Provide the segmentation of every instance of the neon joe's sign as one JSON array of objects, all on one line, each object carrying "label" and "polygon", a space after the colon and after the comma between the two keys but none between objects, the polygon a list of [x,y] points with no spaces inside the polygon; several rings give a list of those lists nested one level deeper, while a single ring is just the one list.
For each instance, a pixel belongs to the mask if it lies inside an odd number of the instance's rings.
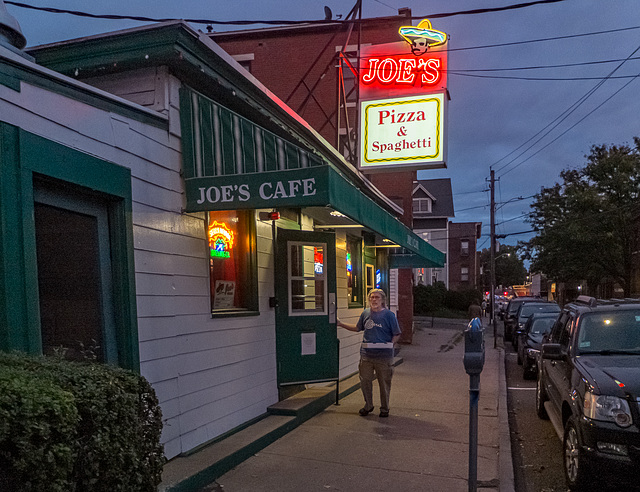
[{"label": "neon joe's sign", "polygon": [[[447,37],[445,33],[432,29],[430,22],[425,19],[416,26],[401,27],[399,32],[406,43],[393,43],[373,46],[363,49],[363,67],[360,82],[361,89],[365,94],[374,91],[386,91],[391,90],[403,93],[409,92],[438,90],[446,87],[447,51],[428,51],[433,47],[446,45]],[[409,49],[407,53],[407,44]]]},{"label": "neon joe's sign", "polygon": [[224,223],[220,223],[216,221],[213,221],[208,230],[209,238],[209,243],[211,250],[211,256],[214,257],[229,258],[231,253],[228,251],[232,249],[234,240],[234,232]]}]

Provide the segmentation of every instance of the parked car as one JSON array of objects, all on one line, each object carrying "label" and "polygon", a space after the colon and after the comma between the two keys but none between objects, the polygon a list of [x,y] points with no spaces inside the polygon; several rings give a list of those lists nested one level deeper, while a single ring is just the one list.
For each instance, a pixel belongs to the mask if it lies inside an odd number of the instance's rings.
[{"label": "parked car", "polygon": [[534,297],[513,297],[509,302],[504,313],[504,339],[508,341],[512,340],[513,331],[516,321],[515,317],[517,313],[518,309],[523,302],[530,301],[541,300],[540,298]]},{"label": "parked car", "polygon": [[551,333],[542,344],[536,391],[536,410],[539,417],[550,418],[556,429],[563,434],[563,462],[566,481],[571,491],[580,489],[595,477],[614,473],[617,479],[623,478],[636,480],[640,460],[640,300],[619,300],[601,301],[581,295],[576,301],[565,306],[553,327]]},{"label": "parked car", "polygon": [[512,344],[514,350],[518,351],[518,340],[524,328],[525,323],[532,314],[537,313],[548,312],[557,314],[560,313],[560,308],[556,302],[551,302],[538,300],[536,301],[528,301],[521,304],[515,317],[515,324],[513,329]]},{"label": "parked car", "polygon": [[532,379],[536,377],[538,368],[538,360],[541,346],[544,336],[549,334],[553,325],[558,317],[557,313],[542,312],[536,313],[529,317],[524,327],[519,336],[517,362],[523,366],[523,379]]}]

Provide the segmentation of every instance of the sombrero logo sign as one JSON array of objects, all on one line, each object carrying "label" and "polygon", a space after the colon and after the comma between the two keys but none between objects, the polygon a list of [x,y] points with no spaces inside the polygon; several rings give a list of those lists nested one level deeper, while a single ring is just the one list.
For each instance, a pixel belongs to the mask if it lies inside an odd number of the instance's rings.
[{"label": "sombrero logo sign", "polygon": [[399,30],[400,35],[411,45],[411,51],[414,55],[419,56],[423,55],[428,52],[429,47],[433,47],[445,44],[447,40],[447,36],[445,33],[433,29],[430,20],[424,19],[415,27],[411,26],[401,27]]},{"label": "sombrero logo sign", "polygon": [[446,89],[446,68],[447,58],[446,45],[448,37],[446,33],[433,29],[430,20],[424,19],[416,26],[404,26],[399,29],[399,33],[405,42],[392,43],[367,47],[363,48],[362,74],[360,78],[360,86],[361,98],[379,97],[387,95],[398,96],[408,94],[417,94]]}]

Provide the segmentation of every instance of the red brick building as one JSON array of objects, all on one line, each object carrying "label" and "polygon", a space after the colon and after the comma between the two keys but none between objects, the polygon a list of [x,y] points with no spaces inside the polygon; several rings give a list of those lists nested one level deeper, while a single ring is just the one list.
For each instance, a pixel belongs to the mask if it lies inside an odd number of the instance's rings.
[{"label": "red brick building", "polygon": [[448,257],[450,262],[449,269],[449,288],[452,290],[463,290],[479,288],[479,274],[480,270],[479,259],[479,254],[477,251],[477,241],[481,236],[481,223],[477,222],[455,223],[451,222],[449,225],[449,231],[450,237]]}]

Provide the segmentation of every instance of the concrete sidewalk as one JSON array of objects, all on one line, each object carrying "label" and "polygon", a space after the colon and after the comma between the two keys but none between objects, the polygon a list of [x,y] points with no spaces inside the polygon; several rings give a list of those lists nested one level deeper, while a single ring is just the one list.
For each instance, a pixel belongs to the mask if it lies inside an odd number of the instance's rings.
[{"label": "concrete sidewalk", "polygon": [[[417,320],[413,344],[401,346],[400,356],[402,363],[397,366],[392,385],[390,418],[379,419],[377,409],[367,417],[357,415],[363,403],[356,376],[340,383],[342,395],[339,405],[335,405],[335,391],[329,388],[317,389],[298,398],[297,410],[288,415],[272,415],[245,429],[188,457],[174,459],[166,465],[160,490],[165,491],[302,491],[444,491],[468,491],[468,472],[469,378],[463,367],[464,340],[462,335],[466,322],[428,319]],[[478,488],[484,491],[513,491],[513,473],[507,416],[503,348],[494,348],[493,334],[487,329],[485,335],[486,354],[480,389],[478,447]],[[374,385],[374,403],[378,402],[377,385]]]}]

